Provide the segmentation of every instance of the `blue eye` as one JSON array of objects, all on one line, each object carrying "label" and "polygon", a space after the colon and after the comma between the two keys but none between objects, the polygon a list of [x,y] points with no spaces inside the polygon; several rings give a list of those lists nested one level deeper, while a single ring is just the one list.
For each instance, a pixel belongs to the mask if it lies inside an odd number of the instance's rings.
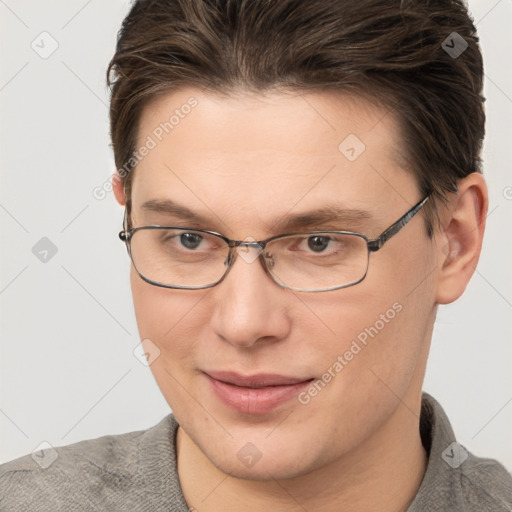
[{"label": "blue eye", "polygon": [[193,233],[184,233],[180,235],[180,241],[182,245],[188,249],[197,249],[198,247],[201,243],[203,239],[201,235]]}]

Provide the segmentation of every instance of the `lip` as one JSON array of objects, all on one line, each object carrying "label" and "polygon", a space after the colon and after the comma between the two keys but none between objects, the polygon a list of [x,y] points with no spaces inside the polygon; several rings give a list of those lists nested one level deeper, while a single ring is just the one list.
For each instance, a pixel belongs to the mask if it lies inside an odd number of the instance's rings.
[{"label": "lip", "polygon": [[264,414],[270,412],[299,394],[313,379],[287,376],[276,374],[241,375],[233,372],[215,371],[204,372],[214,394],[227,406],[241,413],[250,414]]}]

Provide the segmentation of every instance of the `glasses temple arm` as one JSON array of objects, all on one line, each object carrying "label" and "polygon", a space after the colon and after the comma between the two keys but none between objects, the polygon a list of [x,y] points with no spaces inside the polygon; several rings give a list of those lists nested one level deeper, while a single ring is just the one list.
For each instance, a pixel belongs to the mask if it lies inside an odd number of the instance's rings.
[{"label": "glasses temple arm", "polygon": [[368,241],[368,247],[370,251],[375,252],[379,250],[387,241],[395,235],[417,214],[430,198],[430,194],[414,206],[399,219],[382,233],[379,237]]}]

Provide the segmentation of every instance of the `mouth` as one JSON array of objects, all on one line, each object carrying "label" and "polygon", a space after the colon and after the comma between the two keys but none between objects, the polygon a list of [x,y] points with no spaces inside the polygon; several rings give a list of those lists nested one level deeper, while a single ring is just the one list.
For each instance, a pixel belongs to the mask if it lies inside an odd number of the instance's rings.
[{"label": "mouth", "polygon": [[233,372],[209,371],[204,373],[213,393],[224,405],[241,413],[254,415],[268,413],[289,401],[301,392],[314,379],[273,374],[240,375]]}]

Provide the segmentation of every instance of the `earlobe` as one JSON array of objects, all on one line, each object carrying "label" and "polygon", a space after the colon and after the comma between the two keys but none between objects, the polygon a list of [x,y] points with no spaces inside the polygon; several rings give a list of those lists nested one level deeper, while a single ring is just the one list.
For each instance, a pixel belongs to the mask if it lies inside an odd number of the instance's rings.
[{"label": "earlobe", "polygon": [[473,173],[458,182],[458,190],[442,213],[442,224],[439,234],[439,268],[436,298],[437,303],[442,304],[451,303],[461,296],[476,268],[480,254],[488,206],[488,197],[487,188],[483,176],[478,173]]},{"label": "earlobe", "polygon": [[112,189],[114,193],[116,199],[118,203],[122,206],[126,206],[126,198],[124,188],[124,184],[121,178],[117,172],[112,177]]}]

